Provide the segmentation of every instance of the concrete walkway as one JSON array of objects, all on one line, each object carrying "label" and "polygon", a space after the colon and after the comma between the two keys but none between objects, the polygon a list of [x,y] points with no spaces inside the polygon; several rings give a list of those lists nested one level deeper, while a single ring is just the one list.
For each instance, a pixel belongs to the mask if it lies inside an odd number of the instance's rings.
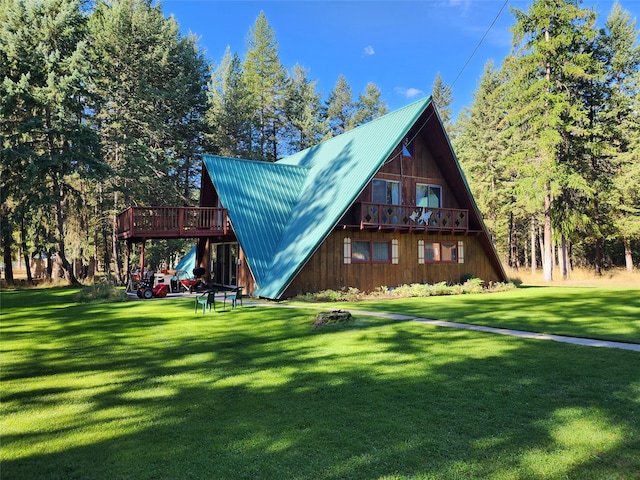
[{"label": "concrete walkway", "polygon": [[[478,331],[488,333],[504,335],[537,340],[549,340],[564,343],[594,347],[615,348],[640,352],[640,344],[627,343],[575,337],[559,335],[546,334],[500,328],[430,319],[380,312],[349,310],[353,315],[361,315],[378,317],[402,321],[416,321],[421,323],[443,327]],[[285,308],[307,308],[323,310],[331,310],[331,308],[302,305],[283,305],[259,303],[251,303],[251,305],[260,306],[267,306]]]},{"label": "concrete walkway", "polygon": [[479,331],[489,333],[505,335],[523,338],[541,340],[550,340],[558,342],[595,347],[615,348],[640,352],[640,344],[635,344],[575,337],[547,334],[507,329],[483,326],[444,321],[415,318],[419,322],[439,326]]}]

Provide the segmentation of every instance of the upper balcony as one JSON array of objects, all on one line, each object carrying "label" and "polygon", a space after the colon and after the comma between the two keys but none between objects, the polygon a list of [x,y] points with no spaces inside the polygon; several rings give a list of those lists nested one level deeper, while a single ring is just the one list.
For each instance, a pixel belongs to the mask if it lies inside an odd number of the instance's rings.
[{"label": "upper balcony", "polygon": [[[469,211],[465,209],[447,208],[438,208],[404,205],[395,205],[368,203],[363,202],[355,205],[353,211],[352,219],[359,223],[361,229],[373,228],[382,229],[452,233],[464,234],[469,232]],[[343,224],[349,223],[345,217]]]},{"label": "upper balcony", "polygon": [[116,217],[116,232],[118,240],[129,240],[138,241],[146,239],[193,238],[225,235],[229,232],[229,224],[226,209],[209,207],[129,207]]}]

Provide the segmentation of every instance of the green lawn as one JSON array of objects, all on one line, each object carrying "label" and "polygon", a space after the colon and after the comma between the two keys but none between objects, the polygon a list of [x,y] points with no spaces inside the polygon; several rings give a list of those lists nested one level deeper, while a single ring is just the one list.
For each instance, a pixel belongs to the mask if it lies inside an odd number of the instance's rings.
[{"label": "green lawn", "polygon": [[500,293],[370,301],[354,303],[322,304],[334,308],[383,311],[425,318],[553,334],[636,343],[640,343],[640,289],[606,288],[528,287]]},{"label": "green lawn", "polygon": [[[75,304],[72,290],[2,292],[0,458],[2,479],[536,479],[640,479],[640,353],[522,339],[363,316],[350,325],[311,329],[315,311],[302,308],[247,307],[220,314],[194,314],[193,299]],[[531,329],[523,325],[560,328],[563,313],[570,332],[638,341],[638,290],[591,290],[592,303],[585,305],[580,289],[525,289],[499,294],[433,298],[358,304],[353,309],[375,308],[428,317]],[[609,313],[598,320],[597,308]]]}]

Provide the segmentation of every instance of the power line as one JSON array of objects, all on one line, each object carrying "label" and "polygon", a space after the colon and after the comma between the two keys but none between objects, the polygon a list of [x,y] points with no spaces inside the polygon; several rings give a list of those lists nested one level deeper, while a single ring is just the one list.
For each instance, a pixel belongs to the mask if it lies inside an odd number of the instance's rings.
[{"label": "power line", "polygon": [[451,89],[460,77],[467,66],[477,51],[492,28],[498,19],[500,15],[510,0],[505,0],[502,6],[490,25],[466,62],[463,66],[460,71],[451,85]]}]

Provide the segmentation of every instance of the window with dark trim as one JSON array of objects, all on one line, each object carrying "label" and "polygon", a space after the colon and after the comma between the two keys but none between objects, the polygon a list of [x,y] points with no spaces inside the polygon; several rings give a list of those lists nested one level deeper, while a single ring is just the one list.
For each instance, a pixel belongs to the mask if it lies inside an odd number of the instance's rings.
[{"label": "window with dark trim", "polygon": [[464,263],[463,256],[463,241],[454,242],[426,242],[421,239],[418,243],[418,263],[441,262],[447,262]]},{"label": "window with dark trim", "polygon": [[361,240],[351,240],[351,263],[392,263],[392,254],[391,241]]},{"label": "window with dark trim", "polygon": [[381,179],[374,179],[372,183],[372,202],[375,203],[381,204],[400,205],[400,183],[397,181],[393,181]]},{"label": "window with dark trim", "polygon": [[442,187],[439,185],[416,183],[416,205],[423,207],[442,208]]}]

